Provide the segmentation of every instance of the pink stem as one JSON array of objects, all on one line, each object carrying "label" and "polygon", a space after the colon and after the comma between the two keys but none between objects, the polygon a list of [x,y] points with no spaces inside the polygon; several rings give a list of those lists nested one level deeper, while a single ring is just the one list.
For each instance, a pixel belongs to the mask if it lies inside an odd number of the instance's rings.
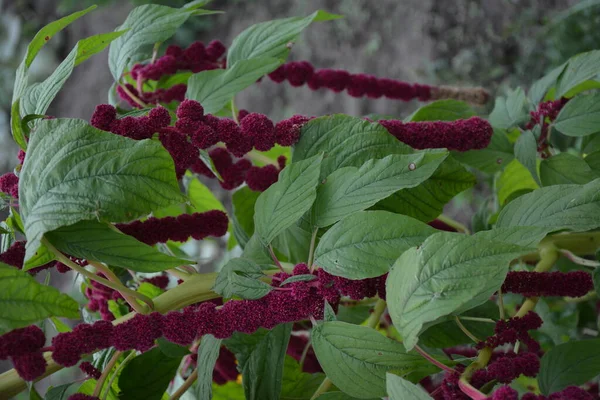
[{"label": "pink stem", "polygon": [[488,396],[487,396],[472,386],[467,382],[461,379],[460,381],[459,379],[459,386],[462,392],[466,394],[468,396],[473,400],[484,400],[488,399]]},{"label": "pink stem", "polygon": [[455,373],[455,371],[451,368],[443,364],[431,356],[421,348],[417,345],[415,345],[415,350],[431,363],[436,366],[445,371],[451,373]]}]

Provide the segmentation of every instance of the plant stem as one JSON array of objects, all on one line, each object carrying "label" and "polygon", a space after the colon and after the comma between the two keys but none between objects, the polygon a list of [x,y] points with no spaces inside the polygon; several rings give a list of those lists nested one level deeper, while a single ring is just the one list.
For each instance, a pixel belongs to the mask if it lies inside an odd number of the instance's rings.
[{"label": "plant stem", "polygon": [[492,353],[492,348],[486,347],[481,349],[476,360],[468,366],[462,374],[459,380],[459,386],[463,392],[474,400],[483,400],[488,397],[473,387],[469,382],[474,372],[480,369],[485,368],[489,361],[491,357]]},{"label": "plant stem", "polygon": [[272,245],[269,245],[268,248],[269,253],[271,256],[271,257],[278,268],[283,272],[285,272],[281,264],[277,258],[274,252]]},{"label": "plant stem", "polygon": [[311,272],[313,271],[313,267],[314,255],[316,239],[318,231],[318,227],[315,227],[312,234],[310,243],[308,259],[308,266]]},{"label": "plant stem", "polygon": [[498,291],[498,300],[499,316],[501,320],[504,320],[505,318],[505,312],[503,298],[502,290],[500,288]]},{"label": "plant stem", "polygon": [[246,156],[250,158],[250,160],[258,162],[267,165],[271,164],[277,166],[278,166],[277,160],[273,160],[265,155],[255,150],[253,150],[246,154],[248,155]]},{"label": "plant stem", "polygon": [[119,85],[123,90],[132,100],[143,108],[145,108],[149,106],[131,92],[126,86],[127,85]]},{"label": "plant stem", "polygon": [[385,310],[387,306],[386,300],[378,299],[374,307],[373,311],[369,317],[367,321],[367,326],[371,328],[376,329]]},{"label": "plant stem", "polygon": [[180,398],[192,385],[196,380],[198,377],[198,368],[196,368],[184,382],[172,395],[169,400],[176,400]]},{"label": "plant stem", "polygon": [[496,321],[492,319],[488,318],[471,317],[467,316],[460,316],[459,318],[462,320],[470,321],[481,322],[487,323],[496,324]]},{"label": "plant stem", "polygon": [[449,217],[442,214],[436,218],[440,221],[450,226],[458,231],[466,234],[470,234],[470,230],[463,224]]},{"label": "plant stem", "polygon": [[312,342],[311,338],[309,338],[302,353],[299,361],[300,369],[302,369],[309,350],[311,346]]},{"label": "plant stem", "polygon": [[463,325],[458,316],[455,316],[455,321],[456,323],[463,333],[476,343],[478,343],[481,341],[474,335]]},{"label": "plant stem", "polygon": [[107,387],[107,388],[104,393],[103,400],[106,400],[110,392],[110,388],[111,388],[114,381],[119,374],[122,369],[128,364],[128,362],[136,356],[136,352],[135,351],[131,351],[123,361],[118,365],[113,374],[108,382]]},{"label": "plant stem", "polygon": [[96,384],[94,391],[92,395],[94,397],[98,397],[100,393],[104,383],[108,377],[112,369],[115,365],[122,353],[121,351],[116,351],[113,355],[104,369],[101,375]]},{"label": "plant stem", "polygon": [[[58,250],[47,240],[43,237],[42,242],[51,252],[53,252],[58,260],[72,269],[90,279],[100,283],[114,290],[119,291],[123,296],[128,295],[132,297],[137,298],[144,302],[152,309],[154,305],[152,300],[146,296],[126,287],[119,282],[111,282],[111,281],[98,276],[73,262]],[[138,309],[142,310],[140,305],[138,304]]]},{"label": "plant stem", "polygon": [[237,123],[235,124],[239,124],[238,113],[239,113],[237,108],[235,104],[235,98],[236,97],[232,98],[230,104],[231,104],[232,114],[233,120]]},{"label": "plant stem", "polygon": [[[152,309],[147,306],[143,305],[137,302],[136,298],[120,290],[119,291],[127,303],[137,312],[141,314],[146,314]],[[118,277],[107,267],[100,263],[91,261],[88,260],[88,263],[104,274],[110,281],[116,284],[122,285]],[[153,308],[152,300],[148,298],[148,299],[152,305]],[[138,291],[134,293],[139,294]]]},{"label": "plant stem", "polygon": [[600,267],[600,262],[585,259],[574,254],[570,251],[565,249],[562,249],[558,251],[571,261],[579,265],[580,265],[593,268]]},{"label": "plant stem", "polygon": [[327,392],[332,385],[332,381],[328,378],[326,377],[310,399],[310,400],[314,400],[318,398],[323,393]]},{"label": "plant stem", "polygon": [[[559,257],[559,253],[557,249],[553,243],[544,243],[542,242],[539,247],[540,261],[536,265],[534,272],[545,272],[551,269]],[[530,311],[534,309],[538,301],[538,297],[530,297],[532,298],[527,298],[514,317],[522,317]]]},{"label": "plant stem", "polygon": [[434,358],[430,355],[418,345],[415,345],[415,350],[422,356],[432,364],[445,371],[450,373],[454,373],[453,369],[443,364],[439,361]]}]

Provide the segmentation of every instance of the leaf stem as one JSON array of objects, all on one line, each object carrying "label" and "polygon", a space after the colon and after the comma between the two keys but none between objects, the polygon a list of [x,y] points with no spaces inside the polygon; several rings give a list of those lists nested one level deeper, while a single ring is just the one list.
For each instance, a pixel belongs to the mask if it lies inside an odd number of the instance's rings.
[{"label": "leaf stem", "polygon": [[422,356],[432,364],[436,366],[444,371],[451,373],[452,373],[456,372],[451,368],[443,364],[439,361],[434,358],[430,355],[423,349],[419,346],[415,344],[415,350]]},{"label": "leaf stem", "polygon": [[266,165],[272,164],[273,165],[278,166],[277,160],[273,160],[267,156],[255,150],[253,150],[246,154],[246,156],[250,158],[250,160],[262,163]]},{"label": "leaf stem", "polygon": [[94,397],[98,397],[100,393],[104,383],[108,377],[112,369],[115,365],[122,353],[121,351],[116,351],[113,355],[104,369],[101,375],[96,384],[94,391],[92,395]]},{"label": "leaf stem", "polygon": [[[121,289],[117,291],[119,291],[127,303],[137,312],[141,314],[147,314],[153,307],[152,299],[148,298],[149,304],[146,300],[142,300],[149,305],[147,306],[142,305],[137,302],[136,298],[142,299],[141,296],[146,297],[146,296],[134,291],[133,291],[136,295],[135,297]],[[91,261],[88,260],[88,263],[101,272],[112,282],[117,285],[122,285],[124,289],[132,290],[128,288],[127,288],[122,284],[117,276],[107,267],[100,263]]]},{"label": "leaf stem", "polygon": [[274,262],[279,269],[283,272],[285,272],[281,264],[277,258],[274,252],[272,245],[269,245],[268,248],[269,253]]},{"label": "leaf stem", "polygon": [[458,317],[462,320],[470,321],[481,322],[487,323],[496,324],[496,321],[490,318],[471,317],[467,316],[460,316]]},{"label": "leaf stem", "polygon": [[456,323],[463,333],[476,343],[479,343],[480,341],[477,337],[468,330],[460,320],[461,319],[457,316],[455,316],[455,321]]},{"label": "leaf stem", "polygon": [[[52,252],[53,252],[58,260],[72,269],[90,279],[100,283],[112,289],[119,291],[123,296],[127,295],[139,299],[148,305],[153,310],[154,305],[152,300],[146,296],[126,287],[119,282],[111,282],[111,281],[98,276],[73,262],[61,252],[52,245],[47,239],[43,238],[42,243]],[[144,307],[134,302],[136,306],[132,305],[133,309],[142,313],[147,312]],[[115,279],[117,277],[110,272]]]},{"label": "leaf stem", "polygon": [[314,253],[315,249],[316,239],[318,231],[318,227],[315,227],[312,234],[310,244],[308,258],[308,266],[311,272],[313,271]]},{"label": "leaf stem", "polygon": [[310,337],[304,348],[299,361],[300,369],[302,369],[309,350],[312,344],[312,340]]},{"label": "leaf stem", "polygon": [[231,100],[230,104],[231,106],[233,120],[239,125],[238,113],[239,113],[237,108],[235,104],[235,95]]},{"label": "leaf stem", "polygon": [[128,364],[128,362],[136,356],[136,352],[135,351],[131,351],[123,361],[118,365],[113,374],[108,382],[107,387],[107,388],[104,393],[103,400],[106,400],[110,392],[110,388],[111,388],[114,381],[119,374],[122,369]]},{"label": "leaf stem", "polygon": [[501,288],[498,291],[498,300],[499,316],[501,320],[504,320],[506,318],[505,313],[504,303],[503,298],[503,294]]},{"label": "leaf stem", "polygon": [[322,394],[328,391],[331,386],[332,386],[332,382],[329,378],[325,377],[322,382],[313,395],[310,399],[311,400],[315,400]]},{"label": "leaf stem", "polygon": [[387,304],[385,300],[379,299],[378,299],[374,307],[373,311],[369,317],[367,321],[367,326],[371,328],[376,329],[380,321],[381,317],[385,311]]},{"label": "leaf stem", "polygon": [[470,230],[463,224],[443,214],[441,214],[436,218],[440,221],[450,226],[458,231],[468,235],[470,234]]},{"label": "leaf stem", "polygon": [[600,267],[600,262],[585,259],[576,255],[570,251],[565,249],[562,249],[558,251],[571,261],[579,265],[580,265],[593,268]]},{"label": "leaf stem", "polygon": [[198,377],[198,368],[196,368],[184,382],[173,394],[170,398],[169,400],[176,400],[180,398],[192,385],[196,380]]},{"label": "leaf stem", "polygon": [[132,100],[143,108],[149,107],[147,106],[149,105],[145,103],[139,98],[130,91],[126,86],[127,85],[119,85],[122,89]]}]

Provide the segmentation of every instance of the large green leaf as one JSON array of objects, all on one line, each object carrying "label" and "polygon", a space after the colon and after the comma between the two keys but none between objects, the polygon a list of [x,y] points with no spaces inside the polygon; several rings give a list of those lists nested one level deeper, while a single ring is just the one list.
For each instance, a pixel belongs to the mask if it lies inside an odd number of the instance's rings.
[{"label": "large green leaf", "polygon": [[77,302],[67,295],[61,293],[55,288],[41,284],[28,274],[13,267],[0,262],[0,334],[10,330],[27,326],[51,316],[67,317],[74,319],[79,318],[79,310]]},{"label": "large green leaf", "polygon": [[20,204],[27,240],[26,260],[30,259],[39,247],[42,237],[45,233],[80,221],[99,218],[117,222],[129,221],[174,203],[183,201],[175,175],[172,158],[160,144],[149,140],[137,141],[99,130],[87,125],[85,121],[72,119],[41,120],[29,143],[28,154],[20,174]]},{"label": "large green leaf", "polygon": [[438,100],[421,107],[406,119],[413,122],[424,121],[454,121],[460,119],[467,119],[476,115],[472,107],[465,102],[451,99],[446,99],[442,100]]},{"label": "large green leaf", "polygon": [[541,186],[541,182],[537,170],[537,142],[532,131],[529,130],[522,133],[515,144],[515,157],[530,173],[537,184]]},{"label": "large green leaf", "polygon": [[316,391],[325,377],[324,373],[314,373],[312,374],[303,372],[299,363],[290,356],[286,354],[284,362],[284,368],[282,388],[280,400],[309,400]]},{"label": "large green leaf", "polygon": [[297,221],[305,212],[309,210],[316,198],[316,188],[319,181],[319,177],[323,156],[317,155],[307,159],[290,164],[280,173],[278,181],[261,194],[256,201],[255,208],[254,221],[256,232],[263,244],[267,245],[278,235]]},{"label": "large green leaf", "polygon": [[294,162],[312,157],[320,153],[325,153],[321,169],[321,178],[325,178],[338,169],[349,166],[360,167],[368,160],[386,157],[391,154],[404,154],[413,153],[412,149],[392,136],[382,125],[366,121],[359,118],[338,114],[313,119],[303,126],[299,142],[295,145],[293,156]]},{"label": "large green leaf", "polygon": [[386,372],[391,371],[400,373],[404,376],[425,369],[434,372],[438,369],[416,353],[408,353],[402,344],[386,337],[369,327],[359,326],[336,321],[322,323],[314,327],[311,334],[313,347],[318,360],[327,376],[339,389],[352,396],[364,399],[386,396]]},{"label": "large green leaf", "polygon": [[198,368],[198,374],[197,383],[195,389],[195,394],[197,399],[212,399],[213,370],[220,352],[220,350],[222,339],[217,339],[212,335],[209,334],[202,337],[198,351],[197,365],[202,366],[201,368]]},{"label": "large green leaf", "polygon": [[493,127],[497,128],[508,129],[512,128],[521,124],[529,119],[529,104],[524,92],[520,87],[507,93],[506,97],[501,96],[496,99],[495,105],[493,110],[489,117],[489,120]]},{"label": "large green leaf", "polygon": [[206,113],[214,113],[220,110],[239,92],[252,85],[260,78],[276,69],[282,63],[279,59],[267,57],[255,58],[247,60],[240,60],[227,69],[218,69],[200,72],[191,76],[188,82],[186,94],[186,98],[195,100],[201,103]]},{"label": "large green leaf", "polygon": [[498,128],[495,128],[490,143],[486,148],[479,150],[472,150],[464,152],[452,152],[452,157],[462,163],[475,168],[483,172],[490,174],[496,173],[506,167],[514,158],[514,152],[513,145],[508,138],[506,131]]},{"label": "large green leaf", "polygon": [[561,153],[541,161],[540,168],[540,178],[544,186],[548,186],[562,184],[584,184],[600,177],[600,171],[594,171],[584,159],[569,153]]},{"label": "large green leaf", "polygon": [[148,4],[136,7],[130,13],[122,25],[116,29],[123,30],[128,29],[127,33],[112,43],[109,50],[109,68],[115,80],[119,81],[123,73],[132,63],[141,61],[149,57],[155,43],[163,42],[173,36],[179,27],[192,15],[209,14],[206,10],[197,9],[202,4],[197,4],[190,7],[174,8],[160,5]]},{"label": "large green leaf", "polygon": [[545,395],[559,391],[570,385],[580,385],[599,375],[600,373],[600,339],[585,340],[568,342],[557,346],[545,353],[541,360],[540,371],[538,378],[541,392]]},{"label": "large green leaf", "polygon": [[308,231],[297,225],[292,225],[277,236],[273,241],[273,246],[280,254],[284,255],[288,262],[296,264],[302,262],[306,262],[310,250],[311,232]]},{"label": "large green leaf", "polygon": [[595,91],[590,94],[584,94],[577,96],[568,102],[560,112],[553,124],[556,129],[565,135],[578,137],[590,135],[600,131],[600,93]]},{"label": "large green leaf", "polygon": [[124,268],[140,272],[157,272],[191,263],[190,261],[181,259],[162,253],[155,248],[139,241],[131,236],[125,235],[110,227],[106,224],[95,221],[83,221],[46,233],[45,237],[60,251],[78,258],[105,263],[112,266]]},{"label": "large green leaf", "polygon": [[365,211],[355,213],[336,224],[322,236],[315,251],[315,264],[334,275],[352,279],[363,279],[382,275],[388,272],[395,260],[408,248],[419,245],[436,230],[424,223],[413,218],[384,211]]},{"label": "large green leaf", "polygon": [[218,210],[225,211],[225,207],[223,205],[215,196],[210,189],[196,178],[195,178],[190,181],[188,188],[188,196],[190,201],[196,212],[203,212],[213,210]]},{"label": "large green leaf", "polygon": [[445,232],[440,232],[431,236],[418,248],[412,248],[403,253],[393,266],[387,280],[387,298],[390,315],[396,327],[403,338],[405,346],[410,350],[414,347],[424,326],[450,314],[463,312],[484,302],[501,287],[508,271],[509,263],[515,258],[532,250],[503,242],[495,242],[480,238],[477,234],[470,236]]},{"label": "large green leaf", "polygon": [[539,186],[533,178],[532,174],[517,160],[515,159],[509,163],[501,174],[497,181],[497,193],[500,204],[503,205],[517,193],[529,191],[539,188]]},{"label": "large green leaf", "polygon": [[550,88],[555,85],[557,79],[565,68],[566,64],[566,63],[552,70],[543,77],[533,83],[528,93],[529,97],[533,105],[540,103]]},{"label": "large green leaf", "polygon": [[250,190],[246,185],[233,194],[232,199],[233,212],[231,216],[233,225],[233,230],[235,237],[242,248],[244,248],[252,235],[254,234],[254,212],[256,202],[261,193]]},{"label": "large green leaf", "polygon": [[432,398],[425,391],[414,384],[398,376],[391,373],[386,373],[386,383],[389,400],[403,400],[407,399],[420,400],[431,400]]},{"label": "large green leaf", "polygon": [[262,57],[269,57],[285,59],[290,51],[290,44],[296,41],[300,33],[313,22],[326,21],[341,18],[341,16],[329,13],[319,10],[306,17],[294,17],[269,21],[253,25],[242,32],[234,39],[227,55],[228,64],[232,65],[241,60],[245,60]]},{"label": "large green leaf", "polygon": [[556,93],[556,98],[560,98],[577,85],[594,77],[600,72],[600,50],[594,50],[592,51],[580,54],[573,57],[569,60],[565,69],[558,81]]},{"label": "large green leaf", "polygon": [[247,400],[279,400],[282,387],[282,380],[285,356],[292,328],[292,323],[278,325],[271,330],[261,329],[251,335],[236,333],[226,341],[226,345],[235,355],[238,362],[238,369],[241,373],[245,394]]},{"label": "large green leaf", "polygon": [[497,227],[531,226],[546,228],[550,231],[562,230],[583,231],[594,229],[600,226],[600,178],[585,185],[556,185],[539,189],[515,199],[504,208],[497,219]]},{"label": "large green leaf", "polygon": [[129,362],[124,368],[119,377],[120,398],[131,400],[160,400],[167,389],[171,381],[175,376],[181,362],[182,357],[171,357],[166,355],[160,348],[156,347],[151,350],[136,357]]},{"label": "large green leaf", "polygon": [[259,279],[264,275],[260,266],[251,260],[243,258],[233,258],[224,266],[217,277],[213,290],[225,298],[230,298],[236,296],[246,299],[259,299],[269,293],[274,288]]},{"label": "large green leaf", "polygon": [[376,208],[410,216],[423,221],[428,222],[436,218],[441,214],[446,203],[459,193],[469,188],[474,185],[476,181],[475,176],[470,173],[458,162],[449,156],[428,180],[414,188],[404,189],[397,192],[391,196],[377,203]]},{"label": "large green leaf", "polygon": [[21,100],[21,115],[36,114],[41,115],[45,114],[48,108],[67,80],[75,67],[92,56],[102,51],[113,41],[125,33],[125,31],[116,31],[113,32],[95,35],[78,41],[76,45],[65,59],[47,79],[40,83],[37,83],[27,88],[25,93]]},{"label": "large green leaf", "polygon": [[359,168],[347,167],[339,169],[327,177],[325,184],[319,186],[311,217],[317,227],[326,227],[357,211],[363,210],[383,199],[402,189],[413,188],[431,177],[448,155],[446,151],[436,151],[435,152],[419,153],[401,155],[397,154],[392,154],[382,159],[368,161]]}]

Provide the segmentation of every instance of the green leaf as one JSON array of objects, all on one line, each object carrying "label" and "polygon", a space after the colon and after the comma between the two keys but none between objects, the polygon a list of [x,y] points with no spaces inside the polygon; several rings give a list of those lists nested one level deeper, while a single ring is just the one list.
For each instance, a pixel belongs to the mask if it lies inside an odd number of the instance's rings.
[{"label": "green leaf", "polygon": [[[328,392],[321,395],[316,399],[318,400],[357,400],[357,398],[355,397],[350,396],[343,392],[338,391],[334,392]],[[369,399],[372,400],[380,400],[380,398],[376,398],[378,399]]]},{"label": "green leaf", "polygon": [[69,396],[77,392],[77,386],[73,383],[64,384],[56,387],[51,387],[46,393],[44,399],[47,400],[67,400]]},{"label": "green leaf", "polygon": [[541,392],[545,395],[559,391],[570,385],[580,385],[586,382],[600,374],[600,339],[591,339],[589,340],[572,341],[554,347],[544,354],[541,360],[540,371],[538,378]]},{"label": "green leaf", "polygon": [[406,215],[422,221],[429,222],[437,217],[441,214],[446,203],[459,193],[469,188],[474,185],[476,181],[475,176],[470,173],[459,163],[449,156],[430,178],[420,185],[414,188],[406,189],[401,190],[389,197],[377,203],[376,208]]},{"label": "green leaf", "polygon": [[272,263],[273,261],[267,249],[258,236],[255,234],[250,237],[243,250],[242,257],[252,261],[258,264],[265,264]]},{"label": "green leaf", "polygon": [[316,279],[318,278],[314,275],[310,274],[302,274],[298,275],[295,275],[288,278],[283,281],[280,285],[280,287],[282,287],[288,284],[294,283],[297,282],[304,282],[311,281]]},{"label": "green leaf", "polygon": [[496,226],[494,229],[478,232],[477,236],[482,239],[516,245],[524,247],[535,248],[539,242],[543,239],[548,231],[544,228],[538,227],[500,227]]},{"label": "green leaf", "polygon": [[386,384],[389,400],[402,400],[406,399],[423,400],[431,400],[432,398],[425,391],[414,384],[396,375],[387,372],[386,377]]},{"label": "green leaf", "polygon": [[317,155],[308,159],[290,164],[279,174],[279,180],[260,195],[256,202],[254,220],[256,232],[263,244],[268,245],[274,238],[296,222],[305,212],[309,210],[316,198],[316,187],[318,183],[321,165],[323,159],[323,155]]},{"label": "green leaf", "polygon": [[517,88],[508,92],[506,97],[500,96],[496,98],[495,105],[493,110],[489,117],[489,121],[494,128],[510,129],[527,121],[530,117],[529,112],[529,104],[524,92],[521,88]]},{"label": "green leaf", "polygon": [[556,99],[561,97],[574,87],[583,82],[593,78],[600,72],[598,66],[600,63],[600,50],[594,50],[592,51],[580,54],[573,57],[569,60],[565,69],[558,81],[556,93]]},{"label": "green leaf", "polygon": [[584,159],[569,153],[561,153],[541,161],[540,168],[540,176],[543,186],[547,186],[563,184],[584,184],[600,177],[600,172],[593,171],[592,169]]},{"label": "green leaf", "polygon": [[162,352],[160,348],[157,347],[134,358],[125,366],[119,377],[118,385],[121,391],[119,397],[131,400],[160,400],[167,389],[171,380],[175,377],[178,368],[181,362],[181,357],[171,357]]},{"label": "green leaf", "polygon": [[169,341],[163,338],[157,339],[158,348],[166,355],[173,358],[178,358],[180,359],[185,356],[191,354],[187,347],[176,344]]},{"label": "green leaf", "polygon": [[190,77],[186,93],[186,98],[195,100],[201,103],[206,113],[215,113],[221,109],[238,93],[255,83],[259,79],[265,75],[275,70],[281,63],[280,59],[265,57],[246,60],[240,60],[227,69],[218,69],[205,71],[195,74]]},{"label": "green leaf", "polygon": [[386,372],[393,371],[406,375],[421,369],[431,369],[433,373],[438,368],[433,366],[418,354],[408,353],[402,344],[386,337],[369,327],[353,325],[342,322],[335,321],[322,323],[314,327],[311,334],[313,347],[318,360],[327,376],[339,389],[355,397],[364,399],[386,396]]},{"label": "green leaf", "polygon": [[532,131],[525,131],[519,137],[515,145],[515,157],[530,173],[537,184],[541,186],[540,178],[538,177],[537,166],[537,142]]},{"label": "green leaf", "polygon": [[32,276],[11,266],[0,263],[0,335],[10,330],[27,326],[51,316],[65,317],[73,319],[79,318],[79,308],[77,302],[67,295],[61,293],[55,288],[38,283]]},{"label": "green leaf", "polygon": [[413,218],[384,211],[365,211],[353,214],[336,224],[323,235],[315,251],[315,264],[332,274],[350,279],[363,279],[379,276],[387,273],[394,262],[404,251],[414,246],[420,245],[427,237],[437,231],[424,223]]},{"label": "green leaf", "polygon": [[316,373],[312,374],[303,372],[299,363],[289,355],[286,355],[284,361],[284,370],[282,380],[282,387],[280,400],[309,400],[316,391],[325,377],[324,373]]},{"label": "green leaf", "polygon": [[213,210],[217,210],[226,211],[223,205],[215,196],[210,189],[196,178],[193,178],[188,187],[188,197],[196,212],[203,212]]},{"label": "green leaf", "polygon": [[72,329],[58,318],[53,316],[49,318],[49,320],[55,329],[58,333],[70,332]]},{"label": "green leaf", "polygon": [[533,83],[529,91],[529,97],[532,104],[537,104],[541,102],[549,89],[555,85],[557,79],[563,71],[567,63],[555,68],[543,77]]},{"label": "green leaf", "polygon": [[197,365],[202,366],[202,368],[198,368],[198,377],[195,389],[195,395],[197,399],[213,399],[212,392],[213,372],[218,356],[219,356],[222,339],[216,339],[213,335],[209,334],[202,337],[198,351]]},{"label": "green leaf", "polygon": [[241,60],[248,60],[253,58],[266,57],[285,59],[290,51],[289,43],[295,42],[301,32],[313,22],[326,21],[341,18],[341,16],[329,13],[319,10],[306,17],[294,17],[269,21],[253,25],[242,32],[234,39],[227,55],[228,64],[232,65]]},{"label": "green leaf", "polygon": [[454,121],[460,119],[467,119],[476,115],[471,106],[464,102],[451,99],[447,99],[443,100],[438,100],[421,107],[406,119],[413,122],[424,121]]},{"label": "green leaf", "polygon": [[416,344],[420,333],[425,325],[434,322],[440,318],[454,313],[459,314],[484,302],[501,287],[508,271],[509,264],[513,259],[530,251],[519,246],[482,239],[477,234],[469,236],[445,232],[440,232],[431,236],[418,248],[412,248],[403,253],[392,267],[387,280],[387,299],[390,315],[407,348],[412,349]]},{"label": "green leaf", "polygon": [[238,362],[238,370],[241,371],[245,394],[247,400],[279,400],[282,387],[282,380],[285,356],[292,328],[292,323],[278,325],[271,330],[260,329],[252,335],[236,333],[224,343],[235,355]]},{"label": "green leaf", "polygon": [[577,96],[568,102],[559,113],[553,124],[556,129],[565,135],[577,137],[590,135],[600,131],[600,93],[595,91],[590,94],[584,94]]},{"label": "green leaf", "polygon": [[326,182],[318,188],[312,216],[317,227],[326,227],[348,216],[357,211],[363,210],[388,197],[401,189],[413,188],[431,177],[447,156],[447,152],[443,151],[429,152],[403,155],[393,154],[378,160],[369,160],[359,168],[347,167],[337,170],[327,177]]},{"label": "green leaf", "polygon": [[600,173],[600,151],[596,151],[592,153],[587,155],[584,160],[592,170],[596,173]]},{"label": "green leaf", "polygon": [[83,120],[69,119],[42,120],[29,143],[28,154],[20,174],[20,203],[27,239],[26,261],[30,259],[38,248],[43,235],[47,232],[84,220],[101,218],[116,222],[124,222],[146,215],[150,212],[184,200],[179,190],[172,158],[159,143],[148,140],[137,141],[99,130],[89,126]]},{"label": "green leaf", "polygon": [[399,141],[394,137],[380,124],[366,121],[362,119],[340,114],[314,118],[302,127],[300,139],[294,148],[293,157],[293,162],[304,160],[324,152],[324,157],[321,168],[321,178],[325,178],[338,169],[349,166],[360,167],[367,161],[373,159],[383,158],[391,154],[407,154],[415,152],[410,147]]},{"label": "green leaf", "polygon": [[56,248],[65,253],[83,259],[105,263],[109,265],[146,273],[162,271],[182,265],[189,264],[190,261],[176,258],[160,252],[155,248],[139,241],[131,236],[122,234],[106,224],[95,221],[82,221],[72,225],[63,227],[45,234],[45,236]]},{"label": "green leaf", "polygon": [[514,158],[514,152],[513,145],[508,138],[506,131],[501,129],[495,128],[490,143],[485,149],[477,150],[472,150],[464,152],[452,152],[452,157],[463,164],[473,167],[481,171],[489,174],[493,174],[505,168]]},{"label": "green leaf", "polygon": [[584,231],[600,227],[600,178],[585,185],[556,185],[539,189],[515,199],[502,210],[497,221],[497,227],[530,226],[547,228],[548,232],[559,230]]},{"label": "green leaf", "polygon": [[24,58],[17,70],[16,75],[13,93],[12,104],[14,105],[24,93],[28,83],[28,72],[29,68],[39,52],[42,48],[52,37],[74,21],[96,8],[94,5],[86,9],[69,15],[58,20],[54,21],[40,29],[29,44]]},{"label": "green leaf", "polygon": [[244,258],[233,258],[222,269],[216,279],[213,289],[216,293],[220,294],[226,298],[231,298],[235,296],[252,300],[262,298],[274,288],[259,279],[265,276],[260,266],[251,260]]},{"label": "green leaf", "polygon": [[194,13],[194,9],[188,9],[184,7],[180,9],[159,5],[148,4],[136,7],[132,10],[122,25],[116,29],[121,30],[129,30],[124,35],[112,43],[109,50],[109,68],[115,81],[119,81],[124,71],[133,63],[149,58],[154,44],[159,42],[163,42],[173,36],[178,28]]},{"label": "green leaf", "polygon": [[527,190],[528,191],[539,188],[538,184],[536,183],[531,174],[518,160],[514,160],[509,163],[501,174],[497,182],[497,193],[500,204],[503,205],[509,200],[514,193]]},{"label": "green leaf", "polygon": [[595,293],[600,293],[600,267],[596,267],[594,271],[593,272],[593,276],[594,290],[597,292]]},{"label": "green leaf", "polygon": [[256,201],[261,193],[250,190],[246,185],[233,194],[232,199],[233,212],[231,216],[233,225],[233,231],[236,238],[241,247],[244,248],[252,235],[254,234],[254,212]]},{"label": "green leaf", "polygon": [[288,262],[295,263],[305,262],[309,253],[311,237],[311,232],[307,231],[301,227],[294,225],[292,225],[277,236],[273,241],[273,246],[277,251],[285,256]]},{"label": "green leaf", "polygon": [[106,48],[110,43],[125,33],[124,31],[117,31],[92,36],[78,41],[76,45],[65,59],[47,79],[40,83],[37,83],[29,87],[21,99],[21,114],[45,114],[51,103],[62,88],[76,66],[95,54],[100,52]]},{"label": "green leaf", "polygon": [[23,130],[21,117],[20,116],[20,102],[18,99],[11,105],[11,130],[13,138],[22,150],[26,150],[27,146],[27,142],[24,130]]},{"label": "green leaf", "polygon": [[28,262],[26,266],[22,270],[27,271],[31,269],[48,263],[56,259],[56,257],[46,246],[42,245]]}]

